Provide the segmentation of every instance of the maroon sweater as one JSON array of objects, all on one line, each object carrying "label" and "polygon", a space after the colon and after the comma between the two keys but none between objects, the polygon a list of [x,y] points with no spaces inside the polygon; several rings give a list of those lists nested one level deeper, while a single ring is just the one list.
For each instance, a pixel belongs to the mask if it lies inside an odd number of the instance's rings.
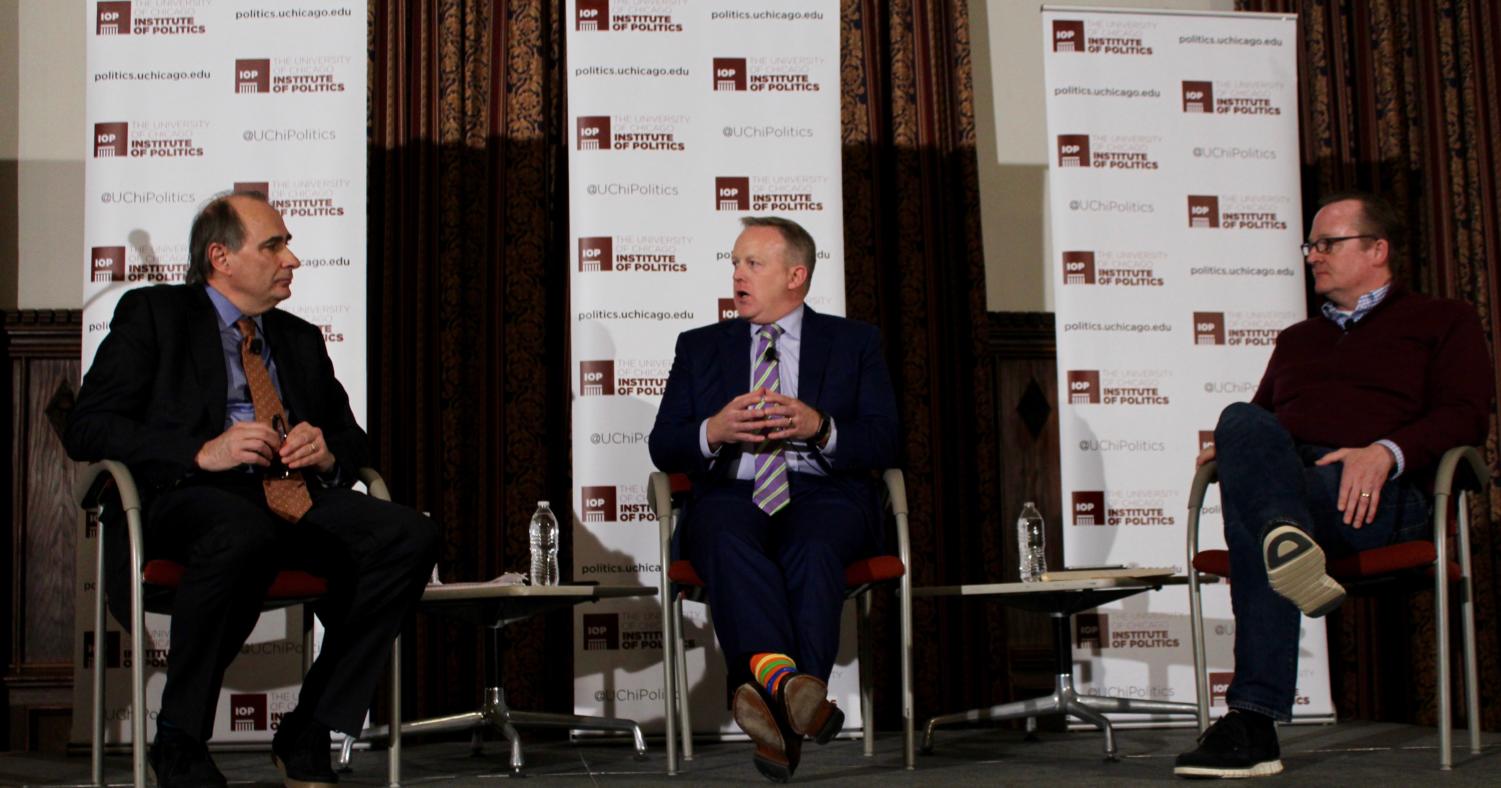
[{"label": "maroon sweater", "polygon": [[1427,480],[1444,451],[1456,446],[1484,444],[1494,384],[1492,367],[1477,313],[1470,304],[1408,292],[1395,285],[1382,302],[1346,331],[1320,314],[1282,330],[1253,402],[1272,411],[1297,442],[1334,448],[1361,447],[1386,438],[1400,446],[1405,458],[1405,476]]}]

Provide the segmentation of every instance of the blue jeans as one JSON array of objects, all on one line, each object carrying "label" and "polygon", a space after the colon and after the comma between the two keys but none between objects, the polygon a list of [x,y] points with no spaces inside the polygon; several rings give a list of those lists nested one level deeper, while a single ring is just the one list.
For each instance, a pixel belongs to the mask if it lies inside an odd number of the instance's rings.
[{"label": "blue jeans", "polygon": [[1269,411],[1249,403],[1234,403],[1223,411],[1214,433],[1226,542],[1230,553],[1232,606],[1235,623],[1235,675],[1226,695],[1228,707],[1257,712],[1281,721],[1290,721],[1295,695],[1301,612],[1269,587],[1262,551],[1262,538],[1271,525],[1292,524],[1309,534],[1331,558],[1428,536],[1431,529],[1429,496],[1402,479],[1388,480],[1382,488],[1375,520],[1359,529],[1343,523],[1337,507],[1342,462],[1319,467],[1311,463],[1334,449],[1298,444]]}]

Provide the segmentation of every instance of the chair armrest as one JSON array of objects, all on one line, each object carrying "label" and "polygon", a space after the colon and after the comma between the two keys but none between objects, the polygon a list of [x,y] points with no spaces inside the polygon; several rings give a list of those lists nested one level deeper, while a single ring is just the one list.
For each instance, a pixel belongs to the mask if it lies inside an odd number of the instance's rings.
[{"label": "chair armrest", "polygon": [[1490,472],[1479,449],[1472,446],[1459,446],[1446,451],[1440,461],[1434,483],[1434,497],[1451,496],[1457,486],[1459,490],[1476,491],[1483,490],[1485,482],[1490,478]]},{"label": "chair armrest", "polygon": [[93,509],[99,507],[99,499],[108,481],[113,480],[123,510],[127,512],[134,510],[138,512],[141,508],[140,497],[132,475],[127,466],[116,460],[104,460],[87,466],[77,479],[75,485],[75,498],[83,509]]},{"label": "chair armrest", "polygon": [[388,487],[379,473],[375,469],[368,467],[361,467],[357,472],[357,477],[359,481],[365,484],[370,496],[382,501],[391,502],[391,497]]},{"label": "chair armrest", "polygon": [[[672,533],[675,526],[670,475],[661,471],[651,471],[648,480],[648,501],[656,515],[659,526],[659,548],[663,577],[666,577],[671,559],[670,550]],[[667,593],[664,586],[663,595]]]},{"label": "chair armrest", "polygon": [[1217,481],[1217,462],[1209,461],[1200,466],[1196,471],[1190,491],[1186,534],[1188,567],[1192,567],[1192,561],[1198,550],[1198,532],[1199,516],[1203,507],[1203,501],[1209,485]]},{"label": "chair armrest", "polygon": [[886,488],[889,504],[894,515],[905,515],[909,513],[903,473],[900,469],[892,468],[884,471],[883,478]]},{"label": "chair armrest", "polygon": [[660,471],[653,471],[649,474],[648,485],[648,501],[657,515],[660,522],[670,515],[672,505],[670,479],[667,473]]},{"label": "chair armrest", "polygon": [[883,478],[886,488],[888,502],[895,521],[897,536],[897,554],[904,567],[904,582],[909,583],[912,573],[908,516],[908,504],[903,473],[900,469],[892,468],[884,471]]}]

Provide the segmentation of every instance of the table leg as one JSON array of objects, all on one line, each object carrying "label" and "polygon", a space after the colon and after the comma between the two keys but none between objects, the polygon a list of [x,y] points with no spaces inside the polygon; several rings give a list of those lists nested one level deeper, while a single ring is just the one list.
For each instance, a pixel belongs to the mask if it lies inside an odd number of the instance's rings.
[{"label": "table leg", "polygon": [[1073,685],[1069,627],[1070,615],[1065,613],[1050,613],[1053,620],[1055,656],[1055,686],[1053,695],[930,718],[925,727],[921,749],[924,754],[932,754],[935,727],[961,722],[992,721],[1026,718],[1028,740],[1035,739],[1036,717],[1052,714],[1062,714],[1075,717],[1098,727],[1105,735],[1105,751],[1107,759],[1114,760],[1118,758],[1112,723],[1102,712],[1171,714],[1197,717],[1197,705],[1179,702],[1114,698],[1077,694]]},{"label": "table leg", "polygon": [[1196,704],[1182,702],[1136,699],[1117,698],[1088,695],[1077,695],[1077,701],[1098,712],[1121,713],[1179,715],[1197,717],[1198,712]]},{"label": "table leg", "polygon": [[1064,712],[1064,699],[1056,690],[1053,695],[1003,704],[991,707],[938,716],[929,719],[925,727],[922,746],[923,754],[932,754],[935,727],[961,722],[994,721],[1025,718],[1030,720],[1036,717]]}]

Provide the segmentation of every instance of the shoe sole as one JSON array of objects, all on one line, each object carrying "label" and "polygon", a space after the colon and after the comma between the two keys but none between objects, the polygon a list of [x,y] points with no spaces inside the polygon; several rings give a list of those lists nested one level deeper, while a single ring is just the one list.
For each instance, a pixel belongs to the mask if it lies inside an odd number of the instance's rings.
[{"label": "shoe sole", "polygon": [[1284,769],[1280,760],[1266,761],[1244,768],[1233,768],[1198,766],[1183,766],[1175,767],[1174,774],[1179,777],[1198,778],[1224,778],[1229,779],[1263,777],[1280,774]]},{"label": "shoe sole", "polygon": [[789,725],[795,733],[812,738],[819,745],[827,744],[841,730],[845,714],[834,704],[827,699],[827,684],[813,676],[805,674],[798,674],[786,680],[782,692]]},{"label": "shoe sole", "polygon": [[1346,595],[1345,589],[1336,581],[1327,575],[1324,551],[1307,535],[1295,526],[1283,525],[1271,530],[1263,539],[1264,559],[1270,584],[1274,591],[1294,604],[1306,615],[1313,618],[1322,617],[1340,606]]},{"label": "shoe sole", "polygon": [[337,788],[337,782],[325,782],[300,780],[288,776],[285,764],[279,757],[273,753],[272,758],[274,764],[281,774],[285,788]]},{"label": "shoe sole", "polygon": [[734,694],[732,708],[734,721],[757,745],[752,761],[760,774],[774,782],[785,783],[790,780],[792,771],[786,755],[786,744],[775,718],[758,690],[750,684],[743,684]]}]

